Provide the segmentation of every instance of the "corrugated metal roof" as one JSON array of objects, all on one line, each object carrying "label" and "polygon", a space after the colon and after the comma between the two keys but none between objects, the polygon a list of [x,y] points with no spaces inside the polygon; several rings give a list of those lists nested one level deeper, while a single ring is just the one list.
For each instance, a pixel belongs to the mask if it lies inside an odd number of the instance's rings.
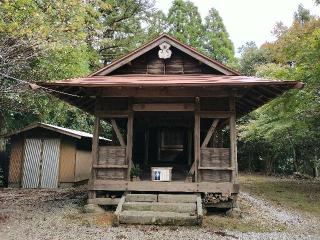
[{"label": "corrugated metal roof", "polygon": [[217,75],[114,75],[110,76],[98,76],[79,78],[62,80],[51,83],[41,83],[42,86],[72,86],[95,87],[122,87],[159,86],[228,86],[248,86],[277,84],[282,85],[290,85],[294,88],[301,88],[304,86],[300,82],[294,81],[282,81],[258,78],[256,77],[236,76]]},{"label": "corrugated metal roof", "polygon": [[[66,135],[80,139],[83,137],[86,138],[93,138],[93,135],[89,133],[83,131],[75,130],[58,126],[44,123],[35,123],[12,133],[1,136],[3,137],[7,137],[21,133],[35,128],[40,127],[60,133]],[[103,137],[99,137],[100,140],[108,141],[112,141],[111,140]]]}]

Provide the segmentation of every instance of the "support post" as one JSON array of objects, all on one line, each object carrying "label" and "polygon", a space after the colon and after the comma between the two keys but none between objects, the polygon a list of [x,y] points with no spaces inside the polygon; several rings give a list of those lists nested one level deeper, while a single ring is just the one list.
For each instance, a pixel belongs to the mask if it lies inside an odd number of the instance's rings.
[{"label": "support post", "polygon": [[195,102],[195,108],[194,131],[194,150],[195,158],[194,156],[195,170],[195,181],[198,182],[200,181],[200,173],[198,172],[198,168],[200,164],[200,159],[201,155],[200,150],[200,116],[199,112],[200,108],[200,101],[199,97],[196,97]]},{"label": "support post", "polygon": [[126,155],[126,160],[128,165],[127,180],[130,181],[130,174],[132,166],[132,156],[133,138],[133,116],[132,103],[131,99],[129,99],[128,106],[128,112],[127,131],[127,136]]},{"label": "support post", "polygon": [[[94,124],[94,129],[92,141],[92,162],[90,179],[90,183],[93,184],[96,179],[96,171],[97,171],[93,166],[97,165],[98,164],[99,152],[99,140],[100,124],[100,120],[99,116],[96,115],[95,117]],[[92,199],[96,197],[96,192],[90,190],[88,195],[89,199]]]},{"label": "support post", "polygon": [[235,97],[233,96],[232,95],[229,99],[229,105],[230,111],[231,111],[235,112],[230,116],[230,122],[229,120],[230,128],[230,147],[231,161],[232,175],[232,183],[237,183],[237,174],[238,170],[237,163],[237,148],[236,129],[236,123],[235,104]]}]

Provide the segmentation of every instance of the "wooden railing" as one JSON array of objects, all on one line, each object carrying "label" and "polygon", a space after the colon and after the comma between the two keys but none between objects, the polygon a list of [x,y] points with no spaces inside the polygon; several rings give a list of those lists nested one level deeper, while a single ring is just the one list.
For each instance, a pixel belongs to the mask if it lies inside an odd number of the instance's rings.
[{"label": "wooden railing", "polygon": [[112,180],[119,179],[123,180],[127,178],[127,172],[128,166],[126,163],[126,146],[100,146],[99,149],[98,161],[97,164],[93,165],[97,172],[97,179],[104,180]]}]

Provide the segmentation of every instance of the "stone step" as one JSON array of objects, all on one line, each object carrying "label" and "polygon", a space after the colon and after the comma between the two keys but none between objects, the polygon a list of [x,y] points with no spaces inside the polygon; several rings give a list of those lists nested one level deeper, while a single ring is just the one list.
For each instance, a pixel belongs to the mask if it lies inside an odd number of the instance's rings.
[{"label": "stone step", "polygon": [[157,194],[127,194],[126,197],[126,202],[157,202]]},{"label": "stone step", "polygon": [[196,203],[174,203],[154,202],[125,202],[123,205],[122,209],[124,210],[137,211],[150,211],[167,212],[188,213],[195,213],[197,208]]},{"label": "stone step", "polygon": [[171,203],[196,203],[197,199],[197,195],[195,194],[159,194],[158,197],[158,202]]},{"label": "stone step", "polygon": [[120,212],[119,219],[119,223],[130,224],[155,225],[196,225],[198,224],[198,220],[196,215],[191,215],[187,213],[166,212],[148,211],[125,211],[127,210]]}]

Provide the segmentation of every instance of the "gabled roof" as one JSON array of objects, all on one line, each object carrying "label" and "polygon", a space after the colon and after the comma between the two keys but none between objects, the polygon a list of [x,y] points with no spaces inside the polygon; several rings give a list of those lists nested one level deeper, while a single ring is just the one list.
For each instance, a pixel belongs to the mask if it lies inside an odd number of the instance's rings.
[{"label": "gabled roof", "polygon": [[[77,130],[70,129],[54,125],[43,123],[35,123],[9,134],[4,135],[1,137],[9,137],[31,130],[35,128],[43,128],[52,131],[68,136],[79,139],[84,138],[92,138],[93,136],[92,134],[85,132]],[[111,140],[103,137],[99,137],[100,140],[108,141],[112,141]]]},{"label": "gabled roof", "polygon": [[88,76],[88,77],[106,75],[135,59],[140,56],[154,48],[158,47],[161,43],[165,42],[187,54],[192,57],[214,69],[226,75],[239,75],[239,73],[235,71],[223,64],[199,52],[193,48],[189,46],[184,44],[175,38],[167,34],[163,34],[148,43],[143,45],[132,52],[100,69]]}]

